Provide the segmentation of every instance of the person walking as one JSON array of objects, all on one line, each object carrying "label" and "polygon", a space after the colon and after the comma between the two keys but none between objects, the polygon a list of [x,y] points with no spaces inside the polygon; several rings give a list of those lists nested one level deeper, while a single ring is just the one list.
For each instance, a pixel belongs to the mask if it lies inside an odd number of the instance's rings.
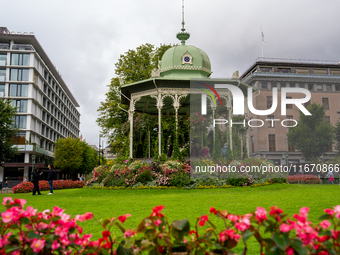
[{"label": "person walking", "polygon": [[224,146],[221,151],[222,157],[227,157],[227,148],[228,144],[226,143],[225,142]]},{"label": "person walking", "polygon": [[335,181],[333,174],[333,172],[331,171],[329,171],[326,177],[327,177],[330,183],[333,184],[334,184],[334,179]]},{"label": "person walking", "polygon": [[8,179],[9,178],[5,177],[4,188],[8,188]]},{"label": "person walking", "polygon": [[53,165],[49,164],[48,166],[49,170],[47,180],[49,183],[50,189],[50,193],[47,195],[52,195],[53,193],[53,188],[54,172]]},{"label": "person walking", "polygon": [[36,195],[36,191],[38,194],[39,195],[43,195],[40,192],[39,186],[39,182],[41,174],[43,173],[40,172],[39,174],[39,170],[36,166],[32,174],[33,178],[32,181],[34,186],[33,190],[33,194],[31,195]]}]

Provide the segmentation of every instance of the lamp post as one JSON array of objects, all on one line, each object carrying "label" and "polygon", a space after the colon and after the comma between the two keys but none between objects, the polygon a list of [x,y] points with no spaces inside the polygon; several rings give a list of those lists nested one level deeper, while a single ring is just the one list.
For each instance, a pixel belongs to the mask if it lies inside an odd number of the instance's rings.
[{"label": "lamp post", "polygon": [[285,154],[286,158],[286,164],[288,167],[288,159],[289,155],[288,150]]},{"label": "lamp post", "polygon": [[[34,154],[31,156],[32,160],[32,173],[34,170],[34,165],[36,157],[36,155]],[[32,180],[31,179],[31,181],[32,181]]]}]

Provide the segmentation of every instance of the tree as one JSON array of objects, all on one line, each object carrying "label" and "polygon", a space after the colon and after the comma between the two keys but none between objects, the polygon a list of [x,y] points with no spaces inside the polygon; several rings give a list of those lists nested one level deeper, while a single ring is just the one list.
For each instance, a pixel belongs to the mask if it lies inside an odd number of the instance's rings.
[{"label": "tree", "polygon": [[331,125],[325,121],[325,112],[324,107],[313,102],[307,109],[313,115],[304,115],[301,111],[300,114],[299,121],[296,127],[290,127],[287,136],[289,145],[293,146],[302,153],[306,160],[312,160],[317,158],[330,149],[333,141],[333,129]]},{"label": "tree", "polygon": [[166,50],[172,47],[171,45],[161,45],[155,49],[155,46],[147,43],[138,47],[134,50],[128,50],[124,55],[120,55],[120,57],[115,65],[116,66],[115,73],[118,77],[112,78],[110,86],[108,84],[109,90],[106,94],[106,98],[104,102],[101,102],[98,110],[99,114],[97,121],[98,125],[102,128],[102,135],[107,138],[111,145],[112,151],[120,154],[121,155],[126,154],[128,149],[128,136],[122,131],[128,120],[128,106],[121,104],[121,98],[120,91],[121,87],[118,76],[123,79],[125,84],[126,84],[150,78],[153,68],[158,68],[158,64]]},{"label": "tree", "polygon": [[97,151],[94,149],[84,141],[82,141],[78,138],[74,138],[68,137],[67,139],[61,138],[56,141],[55,148],[55,154],[54,152],[55,158],[54,165],[57,167],[62,169],[69,173],[90,173],[97,164],[98,160]]},{"label": "tree", "polygon": [[13,122],[16,112],[16,108],[13,107],[8,100],[4,101],[5,100],[0,99],[0,152],[0,167],[5,162],[11,159],[15,154],[17,150],[13,145],[11,141],[11,139],[15,136],[16,132],[16,130],[13,126]]},{"label": "tree", "polygon": [[338,152],[339,155],[340,153],[340,123],[339,120],[336,124],[336,125],[334,129],[335,139],[336,145],[336,149]]}]

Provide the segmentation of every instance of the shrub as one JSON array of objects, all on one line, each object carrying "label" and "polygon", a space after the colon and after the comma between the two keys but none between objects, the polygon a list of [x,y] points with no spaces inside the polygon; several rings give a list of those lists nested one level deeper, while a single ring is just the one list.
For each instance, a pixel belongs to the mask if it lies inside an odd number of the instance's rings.
[{"label": "shrub", "polygon": [[[53,181],[53,189],[57,190],[60,189],[64,189],[81,188],[85,185],[84,181],[61,180],[60,180],[57,180]],[[24,181],[19,184],[13,187],[12,190],[13,193],[28,193],[33,191],[34,184],[31,182]],[[43,181],[39,181],[39,187],[40,191],[46,191],[50,190],[48,181],[42,180]]]}]

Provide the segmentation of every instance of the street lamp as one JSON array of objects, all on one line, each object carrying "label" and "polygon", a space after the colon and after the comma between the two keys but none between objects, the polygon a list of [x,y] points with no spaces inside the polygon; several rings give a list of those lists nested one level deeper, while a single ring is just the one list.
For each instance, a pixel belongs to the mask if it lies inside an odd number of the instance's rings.
[{"label": "street lamp", "polygon": [[286,158],[286,164],[288,167],[288,159],[289,155],[288,150],[285,154]]},{"label": "street lamp", "polygon": [[[31,156],[32,160],[32,173],[34,170],[34,165],[36,157],[36,155],[34,154]],[[31,179],[31,181],[32,181],[32,180]]]}]

